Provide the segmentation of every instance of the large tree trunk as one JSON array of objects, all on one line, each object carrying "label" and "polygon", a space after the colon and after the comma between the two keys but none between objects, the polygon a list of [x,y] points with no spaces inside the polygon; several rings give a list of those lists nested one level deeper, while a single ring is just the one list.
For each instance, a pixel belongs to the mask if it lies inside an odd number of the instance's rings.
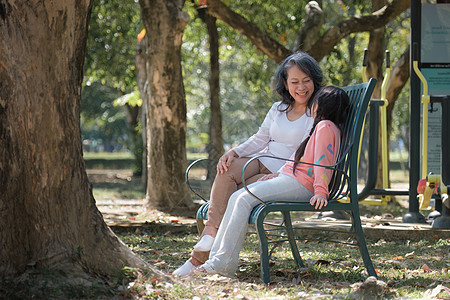
[{"label": "large tree trunk", "polygon": [[182,80],[181,57],[181,48],[183,31],[189,19],[189,15],[181,10],[185,2],[181,0],[164,1],[160,0],[140,0],[143,19],[147,34],[147,78],[149,95],[148,99],[143,99],[146,103],[147,126],[148,176],[145,208],[153,208],[152,207],[169,212],[177,210],[184,212],[193,205],[190,195],[184,180],[184,171],[187,165],[186,152],[186,109],[184,85]]},{"label": "large tree trunk", "polygon": [[206,25],[209,38],[210,60],[210,74],[209,78],[210,98],[210,110],[209,133],[209,137],[208,154],[209,158],[208,171],[208,178],[214,179],[216,172],[216,168],[217,162],[224,151],[223,145],[222,128],[222,117],[220,103],[220,79],[219,56],[219,36],[216,24],[216,18],[213,16],[205,13],[206,8],[198,9],[199,15]]},{"label": "large tree trunk", "polygon": [[27,0],[23,1],[0,1],[0,201],[0,275],[15,275],[30,269],[64,269],[67,273],[89,272],[100,274],[112,274],[121,270],[123,266],[144,266],[143,261],[132,253],[112,232],[103,221],[102,215],[96,207],[83,162],[80,126],[80,111],[81,87],[88,18],[91,0],[52,1],[50,6],[48,1]]}]

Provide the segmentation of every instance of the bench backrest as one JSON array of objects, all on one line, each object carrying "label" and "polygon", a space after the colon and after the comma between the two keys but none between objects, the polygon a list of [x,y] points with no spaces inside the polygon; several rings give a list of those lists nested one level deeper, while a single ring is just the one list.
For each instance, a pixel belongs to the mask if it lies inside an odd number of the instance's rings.
[{"label": "bench backrest", "polygon": [[347,196],[350,189],[356,192],[357,170],[359,146],[363,128],[365,116],[369,102],[377,81],[372,77],[368,82],[351,86],[343,87],[349,96],[350,100],[350,108],[348,118],[343,130],[341,144],[336,165],[337,169],[343,172],[334,172],[330,184],[329,199],[337,200]]}]

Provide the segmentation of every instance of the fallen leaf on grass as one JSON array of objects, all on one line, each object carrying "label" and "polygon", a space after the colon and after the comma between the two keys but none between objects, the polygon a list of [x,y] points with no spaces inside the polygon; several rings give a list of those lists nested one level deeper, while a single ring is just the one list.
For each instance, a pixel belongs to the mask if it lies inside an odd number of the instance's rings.
[{"label": "fallen leaf on grass", "polygon": [[422,270],[425,272],[431,272],[431,270],[425,263],[422,267]]},{"label": "fallen leaf on grass", "polygon": [[410,259],[414,259],[416,256],[414,252],[414,251],[411,252],[406,254],[405,257],[405,258]]},{"label": "fallen leaf on grass", "polygon": [[155,285],[160,282],[162,281],[155,275],[151,278],[150,282],[154,285]]}]

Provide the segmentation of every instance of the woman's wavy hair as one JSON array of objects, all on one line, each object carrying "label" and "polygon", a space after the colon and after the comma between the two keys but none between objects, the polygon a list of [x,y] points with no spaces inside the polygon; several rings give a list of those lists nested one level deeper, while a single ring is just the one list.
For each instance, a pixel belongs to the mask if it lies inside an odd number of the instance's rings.
[{"label": "woman's wavy hair", "polygon": [[322,87],[323,75],[322,71],[319,66],[316,60],[308,54],[304,52],[299,51],[287,57],[281,64],[278,69],[276,73],[276,81],[274,91],[280,95],[282,99],[281,103],[286,105],[286,108],[280,111],[288,111],[295,102],[294,98],[291,96],[286,86],[287,79],[288,75],[287,73],[288,69],[295,65],[303,72],[310,77],[313,81],[314,87],[314,91],[307,103],[308,110],[311,110],[312,102],[314,97],[317,92]]},{"label": "woman's wavy hair", "polygon": [[[346,121],[350,106],[349,96],[345,91],[340,88],[332,86],[328,86],[319,90],[315,97],[314,97],[312,105],[317,104],[317,110],[313,125],[308,137],[301,143],[295,154],[295,160],[299,161],[303,155],[307,144],[314,131],[317,124],[323,120],[328,120],[334,123],[339,128],[342,134]],[[294,163],[293,171],[295,174],[295,169],[298,163]]]}]

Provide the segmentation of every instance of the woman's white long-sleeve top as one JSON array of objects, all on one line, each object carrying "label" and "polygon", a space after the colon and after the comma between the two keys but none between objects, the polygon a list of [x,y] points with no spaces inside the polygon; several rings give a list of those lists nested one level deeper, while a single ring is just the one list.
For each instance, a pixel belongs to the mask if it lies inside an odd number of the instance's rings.
[{"label": "woman's white long-sleeve top", "polygon": [[[290,121],[287,117],[286,112],[280,111],[287,107],[280,102],[276,102],[271,107],[258,131],[245,142],[233,149],[239,157],[251,157],[261,154],[265,154],[289,159],[297,149],[300,144],[308,135],[312,127],[314,120],[308,112],[296,120]],[[283,166],[284,161],[262,157],[259,160],[272,172],[276,172]]]}]

